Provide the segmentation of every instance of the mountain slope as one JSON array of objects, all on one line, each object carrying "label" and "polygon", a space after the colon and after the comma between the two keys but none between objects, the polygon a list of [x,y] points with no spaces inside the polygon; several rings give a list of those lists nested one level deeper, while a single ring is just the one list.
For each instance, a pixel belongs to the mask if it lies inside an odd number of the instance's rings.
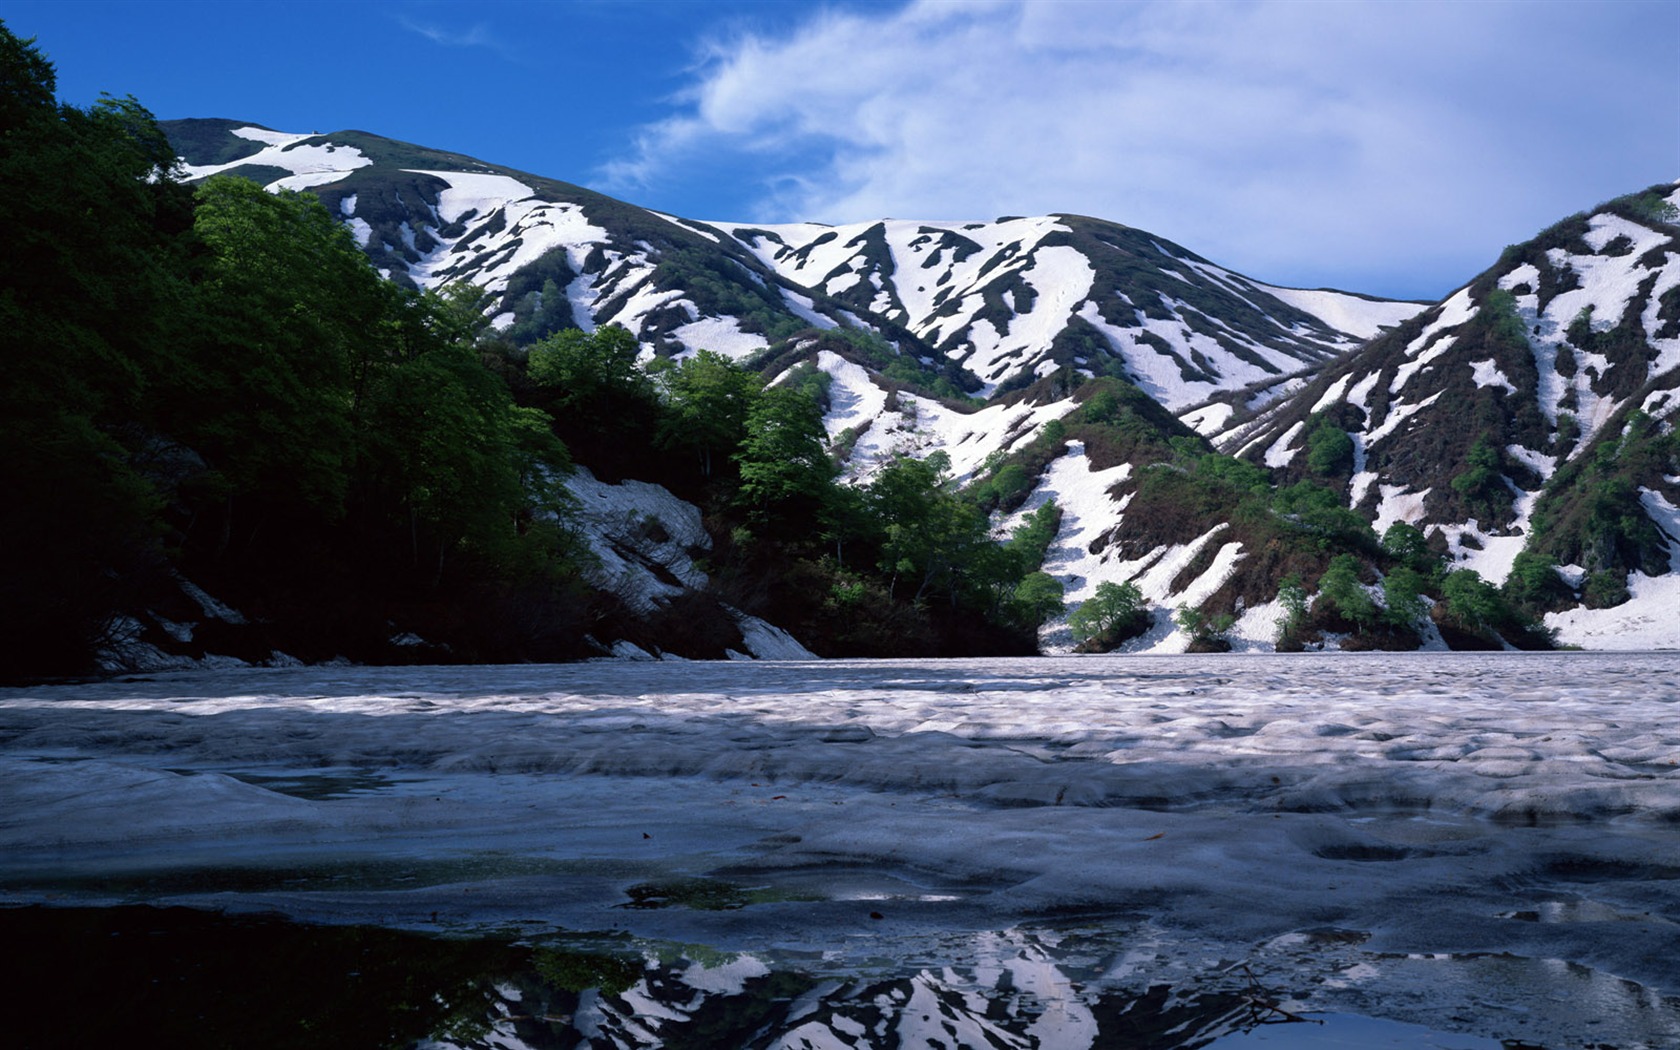
[{"label": "mountain slope", "polygon": [[[1332,482],[1380,531],[1396,521],[1416,525],[1458,566],[1474,569],[1493,583],[1504,582],[1524,550],[1558,561],[1567,592],[1552,604],[1610,605],[1671,571],[1679,499],[1671,419],[1680,402],[1680,230],[1675,225],[1680,192],[1665,184],[1571,217],[1504,253],[1499,262],[1442,303],[1327,368],[1295,397],[1229,429],[1219,441],[1295,480],[1315,476]],[[1345,433],[1352,453],[1332,471],[1316,470],[1310,462],[1315,433]],[[1587,623],[1603,617],[1554,617],[1566,640],[1587,638]]]}]

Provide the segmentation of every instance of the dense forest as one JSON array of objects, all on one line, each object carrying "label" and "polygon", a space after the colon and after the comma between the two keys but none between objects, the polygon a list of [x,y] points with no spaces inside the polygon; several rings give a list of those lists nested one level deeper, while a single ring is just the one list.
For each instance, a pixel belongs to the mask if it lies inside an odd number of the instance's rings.
[{"label": "dense forest", "polygon": [[[477,290],[414,291],[385,280],[318,200],[225,175],[187,186],[155,118],[134,98],[107,98],[84,110],[56,100],[54,69],[38,47],[0,27],[0,187],[14,212],[12,244],[0,263],[0,630],[3,676],[78,673],[144,609],[152,631],[193,618],[193,594],[238,608],[174,637],[191,650],[265,660],[278,651],[299,659],[568,659],[598,653],[598,639],[642,636],[679,655],[720,655],[732,636],[725,605],[770,618],[824,656],[1034,652],[1036,626],[1062,609],[1060,585],[1036,570],[1055,529],[1052,505],[1003,542],[993,539],[984,501],[956,491],[942,457],[898,460],[863,489],[840,485],[821,419],[825,375],[807,368],[772,386],[712,353],[638,366],[636,340],[622,328],[564,329],[522,348],[488,329]],[[701,506],[716,542],[706,561],[712,586],[648,617],[588,582],[590,553],[571,527],[566,477],[576,461],[603,477],[655,481]],[[399,631],[428,641],[419,651],[391,645]]]}]

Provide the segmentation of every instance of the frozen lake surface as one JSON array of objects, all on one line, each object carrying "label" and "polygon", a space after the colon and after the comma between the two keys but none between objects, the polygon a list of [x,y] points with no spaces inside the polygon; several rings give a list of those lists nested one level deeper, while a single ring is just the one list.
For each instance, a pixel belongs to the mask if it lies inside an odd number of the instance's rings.
[{"label": "frozen lake surface", "polygon": [[[690,1028],[717,1001],[776,1001],[752,1046],[1115,1046],[1331,1046],[1336,1025],[1243,1030],[1287,1016],[1357,1015],[1456,1034],[1448,1045],[1680,1047],[1680,655],[1599,653],[1159,657],[812,663],[602,663],[558,666],[243,670],[0,690],[0,901],[15,904],[160,904],[459,934],[506,931],[632,951],[647,970],[564,1003],[565,1039],[519,1028],[535,989],[495,985],[501,1029],[455,1041],[475,1045],[696,1045]],[[1181,1042],[1119,1042],[1144,1017]]]}]

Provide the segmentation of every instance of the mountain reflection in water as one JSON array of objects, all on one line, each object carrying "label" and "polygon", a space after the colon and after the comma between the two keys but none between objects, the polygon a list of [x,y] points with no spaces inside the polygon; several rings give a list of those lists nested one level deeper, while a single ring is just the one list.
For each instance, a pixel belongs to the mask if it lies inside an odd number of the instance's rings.
[{"label": "mountain reflection in water", "polygon": [[1267,987],[1245,963],[1220,960],[1181,985],[1127,983],[1125,946],[1097,932],[983,934],[963,966],[834,972],[821,959],[777,960],[611,937],[580,939],[456,939],[376,927],[307,925],[272,916],[228,915],[182,908],[27,908],[0,909],[0,935],[16,965],[6,987],[11,1047],[146,1045],[178,1048],[326,1046],[384,1048],[840,1048],[902,1047],[1187,1050],[1272,1046],[1531,1047],[1355,1017],[1308,1015],[1311,993]]}]

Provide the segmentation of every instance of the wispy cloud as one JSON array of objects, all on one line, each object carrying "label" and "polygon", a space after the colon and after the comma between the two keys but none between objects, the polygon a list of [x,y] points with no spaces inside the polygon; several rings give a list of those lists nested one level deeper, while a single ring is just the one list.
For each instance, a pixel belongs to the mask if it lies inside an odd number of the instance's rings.
[{"label": "wispy cloud", "polygon": [[1680,174],[1680,77],[1667,50],[1680,31],[1680,5],[1547,3],[1103,3],[924,0],[892,11],[820,11],[790,33],[734,35],[705,45],[691,85],[668,118],[643,129],[628,154],[603,172],[607,185],[623,193],[724,164],[759,188],[746,218],[843,221],[886,216],[961,219],[1073,210],[1142,226],[1257,276],[1310,283],[1438,271],[1446,284],[1469,277],[1505,244],[1599,198]]},{"label": "wispy cloud", "polygon": [[479,23],[464,29],[448,28],[433,23],[421,22],[404,15],[399,15],[396,20],[405,29],[441,46],[456,48],[485,48],[511,58],[513,54],[511,46],[497,37],[486,25]]}]

